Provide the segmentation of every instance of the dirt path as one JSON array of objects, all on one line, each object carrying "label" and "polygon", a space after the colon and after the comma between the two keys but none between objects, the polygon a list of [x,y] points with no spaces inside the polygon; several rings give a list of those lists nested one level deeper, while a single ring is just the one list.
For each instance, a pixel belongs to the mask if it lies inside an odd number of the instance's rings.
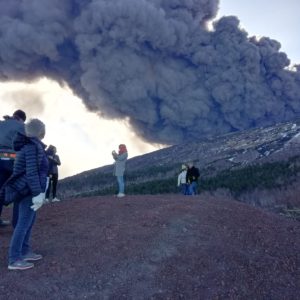
[{"label": "dirt path", "polygon": [[[288,220],[235,201],[204,199],[200,197],[185,197],[177,195],[157,196],[128,196],[122,199],[107,196],[103,197],[70,200],[45,206],[39,212],[38,219],[33,230],[32,243],[36,251],[44,255],[44,259],[36,263],[33,269],[25,271],[7,271],[7,251],[12,228],[0,228],[0,274],[0,299],[173,299],[300,299],[300,282],[299,278],[300,254],[300,222]],[[10,214],[6,208],[5,215]]]}]

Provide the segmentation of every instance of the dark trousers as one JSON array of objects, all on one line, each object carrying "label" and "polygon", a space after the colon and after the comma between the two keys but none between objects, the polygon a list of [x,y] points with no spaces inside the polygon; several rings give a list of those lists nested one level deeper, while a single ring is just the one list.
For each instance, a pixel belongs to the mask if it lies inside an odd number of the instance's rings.
[{"label": "dark trousers", "polygon": [[[0,160],[0,189],[7,180],[11,175],[13,171],[14,160],[12,159],[7,160],[1,159]],[[4,204],[0,203],[0,216],[1,218],[2,208],[3,210],[3,205]]]},{"label": "dark trousers", "polygon": [[52,174],[49,180],[49,184],[46,194],[46,198],[49,199],[51,191],[52,189],[52,198],[55,198],[56,196],[57,185],[58,179],[58,174]]}]

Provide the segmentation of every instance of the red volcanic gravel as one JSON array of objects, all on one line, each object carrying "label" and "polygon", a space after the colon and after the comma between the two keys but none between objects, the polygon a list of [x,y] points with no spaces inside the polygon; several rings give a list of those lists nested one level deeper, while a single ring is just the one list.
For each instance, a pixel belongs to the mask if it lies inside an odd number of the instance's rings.
[{"label": "red volcanic gravel", "polygon": [[[208,199],[204,196],[189,197],[177,195],[164,195],[144,196],[127,196],[121,199],[111,196],[76,199],[45,205],[38,212],[38,217],[32,233],[32,244],[35,252],[43,254],[44,258],[36,263],[34,268],[26,271],[7,271],[7,255],[9,242],[12,232],[11,227],[0,228],[0,274],[0,299],[43,299],[164,299],[300,299],[300,223],[238,202],[226,200]],[[4,209],[6,219],[10,214],[10,209]]]}]

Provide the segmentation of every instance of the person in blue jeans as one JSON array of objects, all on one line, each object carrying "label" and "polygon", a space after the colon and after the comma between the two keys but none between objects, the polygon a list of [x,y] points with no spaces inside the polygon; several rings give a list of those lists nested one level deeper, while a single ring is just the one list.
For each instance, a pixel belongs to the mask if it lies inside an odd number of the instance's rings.
[{"label": "person in blue jeans", "polygon": [[189,162],[191,163],[188,163],[188,168],[186,176],[186,180],[188,184],[189,190],[189,195],[195,195],[199,192],[197,191],[198,183],[198,179],[200,175],[199,170],[199,169],[195,167],[193,162]]},{"label": "person in blue jeans", "polygon": [[188,195],[189,193],[189,187],[186,180],[187,168],[188,167],[184,164],[183,163],[181,171],[178,176],[178,182],[177,184],[179,188],[180,186],[181,192],[184,195]]},{"label": "person in blue jeans", "polygon": [[115,160],[114,169],[114,174],[117,178],[118,186],[119,191],[118,192],[117,197],[124,197],[125,195],[125,190],[124,175],[126,164],[126,163],[128,156],[128,152],[125,144],[120,144],[118,154],[116,151],[112,151],[112,155],[114,160]]},{"label": "person in blue jeans", "polygon": [[44,202],[47,183],[48,161],[45,151],[45,146],[41,141],[45,134],[45,126],[39,119],[31,119],[25,126],[25,135],[18,133],[14,141],[14,149],[18,152],[14,164],[13,174],[11,178],[15,178],[14,183],[14,188],[20,192],[28,191],[15,205],[14,216],[14,229],[9,248],[9,259],[8,270],[25,270],[34,267],[33,261],[42,259],[42,255],[34,253],[30,246],[30,240],[32,228],[35,222],[36,216],[36,210],[40,208]]}]

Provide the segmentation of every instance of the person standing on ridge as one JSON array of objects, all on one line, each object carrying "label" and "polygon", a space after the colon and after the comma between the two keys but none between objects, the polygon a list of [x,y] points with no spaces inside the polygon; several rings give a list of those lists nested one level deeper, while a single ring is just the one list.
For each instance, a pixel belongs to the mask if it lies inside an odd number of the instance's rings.
[{"label": "person standing on ridge", "polygon": [[181,188],[181,192],[183,195],[187,195],[189,194],[188,189],[187,180],[186,182],[187,167],[184,163],[182,166],[182,169],[178,176],[178,182],[177,186]]},{"label": "person standing on ridge", "polygon": [[[26,120],[26,115],[24,111],[20,110],[16,110],[11,117],[7,115],[3,116],[3,120],[0,121],[0,189],[7,180],[11,175],[13,171],[13,167],[16,155],[16,153],[13,149],[13,140],[17,132],[18,133],[25,134],[24,123]],[[1,217],[3,206],[0,202],[0,227],[5,226],[10,224],[10,222],[2,220]]]},{"label": "person standing on ridge", "polygon": [[14,148],[18,151],[16,157],[13,170],[13,174],[10,178],[14,184],[14,188],[10,193],[15,193],[16,190],[22,197],[16,201],[14,204],[17,209],[16,223],[14,229],[9,248],[9,259],[8,270],[25,270],[34,267],[32,261],[36,261],[42,259],[42,255],[34,253],[30,246],[30,239],[32,228],[35,222],[36,216],[36,211],[43,205],[45,198],[45,194],[47,186],[48,160],[45,151],[45,146],[41,141],[45,135],[45,124],[38,119],[31,119],[25,126],[25,131],[26,135],[18,134],[14,141]]},{"label": "person standing on ridge", "polygon": [[126,165],[127,157],[128,159],[128,154],[127,149],[125,144],[120,144],[118,154],[115,150],[111,152],[114,160],[115,160],[114,169],[114,174],[117,178],[118,186],[119,191],[118,192],[117,197],[124,197],[125,195],[125,191],[124,174]]},{"label": "person standing on ridge", "polygon": [[193,162],[189,162],[191,163],[188,163],[188,168],[186,176],[186,180],[189,186],[188,185],[189,191],[188,195],[196,195],[197,193],[198,179],[200,175],[199,170],[199,169],[194,166]]},{"label": "person standing on ridge", "polygon": [[58,168],[61,164],[59,156],[56,154],[57,150],[55,146],[51,145],[46,149],[46,154],[48,158],[49,164],[49,170],[48,174],[49,180],[49,185],[46,194],[46,198],[48,202],[52,190],[52,200],[53,202],[60,201],[56,196],[58,179]]}]

